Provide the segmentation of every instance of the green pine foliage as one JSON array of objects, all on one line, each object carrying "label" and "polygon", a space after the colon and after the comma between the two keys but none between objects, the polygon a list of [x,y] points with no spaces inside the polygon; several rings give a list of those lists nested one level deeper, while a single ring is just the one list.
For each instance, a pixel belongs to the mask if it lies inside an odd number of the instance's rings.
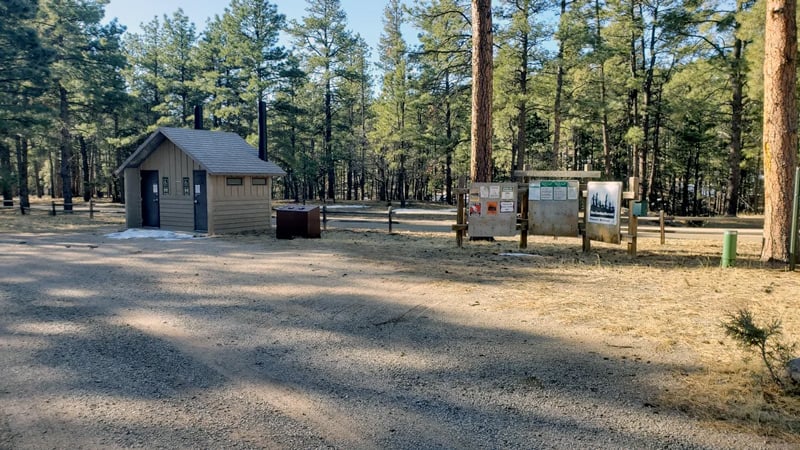
[{"label": "green pine foliage", "polygon": [[727,320],[720,324],[727,335],[745,348],[756,352],[759,356],[767,370],[771,379],[775,384],[784,389],[791,387],[793,381],[786,375],[786,368],[790,360],[795,357],[794,352],[796,345],[785,344],[780,340],[782,336],[782,326],[780,320],[775,319],[768,323],[760,326],[756,323],[752,312],[747,309],[743,309],[729,315]]},{"label": "green pine foliage", "polygon": [[[386,0],[381,42],[373,50],[353,32],[339,0],[308,0],[305,16],[291,22],[268,0],[231,0],[223,12],[198,28],[182,10],[148,20],[136,33],[124,33],[124,25],[103,18],[106,0],[7,0],[0,4],[0,140],[9,157],[0,161],[7,197],[15,196],[26,186],[60,197],[110,195],[121,200],[121,184],[110,174],[157,126],[191,127],[194,105],[204,106],[206,128],[233,131],[256,144],[258,100],[267,102],[268,154],[288,172],[277,184],[277,195],[289,199],[379,199],[385,201],[453,200],[453,189],[469,172],[471,25],[469,0]],[[763,48],[763,3],[743,1],[725,2],[590,0],[559,2],[536,0],[493,1],[495,32],[493,179],[508,180],[521,168],[581,169],[588,163],[609,179],[623,180],[638,174],[652,208],[680,214],[758,212],[762,206],[764,187],[760,185],[761,63]],[[23,156],[17,134],[28,144]],[[30,170],[21,170],[16,161],[24,161]],[[281,33],[292,38],[282,45]]]}]

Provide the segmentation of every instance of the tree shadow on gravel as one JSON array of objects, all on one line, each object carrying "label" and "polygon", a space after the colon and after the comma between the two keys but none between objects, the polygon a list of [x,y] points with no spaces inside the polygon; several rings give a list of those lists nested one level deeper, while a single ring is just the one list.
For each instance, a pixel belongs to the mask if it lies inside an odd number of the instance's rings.
[{"label": "tree shadow on gravel", "polygon": [[[661,406],[655,378],[699,370],[698,366],[654,363],[634,347],[601,353],[593,343],[555,338],[541,333],[535,325],[483,326],[443,314],[428,306],[436,296],[415,300],[400,293],[360,289],[353,295],[330,291],[331,279],[349,272],[355,286],[361,281],[351,264],[360,259],[392,264],[385,276],[405,275],[423,283],[451,279],[500,285],[504,278],[521,274],[495,251],[479,252],[483,257],[434,272],[415,267],[411,256],[389,257],[391,248],[376,248],[366,255],[353,247],[269,242],[273,249],[234,240],[217,242],[213,254],[203,254],[203,242],[148,244],[137,253],[136,244],[115,247],[117,252],[67,249],[26,255],[25,260],[0,257],[0,343],[0,354],[7,363],[0,367],[0,398],[18,404],[28,398],[32,409],[46,408],[50,398],[72,398],[79,408],[91,408],[95,397],[137,400],[158,407],[165,402],[196,406],[198,415],[212,416],[202,398],[214,399],[213,407],[229,412],[223,426],[206,417],[216,435],[185,435],[203,441],[186,443],[197,447],[306,447],[313,446],[401,448],[563,448],[579,446],[598,448],[704,448],[733,445],[749,437],[709,432],[708,436],[679,412]],[[169,431],[183,432],[177,418],[161,417],[157,422],[110,422],[103,431],[114,445],[137,445],[125,436],[133,432],[145,447],[173,446]],[[294,278],[224,269],[224,259],[252,255],[255,264],[281,251],[325,268],[326,278],[306,271]],[[159,255],[171,254],[173,264],[199,275],[216,268],[234,293],[220,296],[220,286],[205,285],[202,276],[172,277],[192,284],[194,292],[183,292],[180,286],[164,286],[166,263],[158,264]],[[180,329],[176,334],[143,328],[128,318],[136,312]],[[262,288],[271,282],[296,283],[295,298],[281,298]],[[73,418],[65,425],[78,439],[88,419]],[[543,271],[539,276],[568,288],[570,277]],[[149,269],[127,267],[125,255],[153,263]],[[242,397],[219,398],[219,393],[236,385],[243,389]],[[103,277],[80,277],[88,264],[102,268]],[[280,386],[284,398],[270,398],[260,390],[267,386]],[[48,324],[71,324],[58,332],[37,330]],[[283,441],[258,442],[258,437],[276,439],[283,431],[294,437]],[[206,259],[180,255],[180,249],[189,246]],[[320,250],[337,253],[329,262],[315,257]],[[47,280],[24,274],[33,269],[51,274]],[[36,425],[18,432],[21,447]],[[291,412],[304,400],[313,406],[299,414]],[[120,413],[112,406],[94,405],[109,415]],[[347,433],[329,431],[351,426]],[[40,382],[37,373],[51,374]],[[87,400],[75,392],[91,394]]]}]

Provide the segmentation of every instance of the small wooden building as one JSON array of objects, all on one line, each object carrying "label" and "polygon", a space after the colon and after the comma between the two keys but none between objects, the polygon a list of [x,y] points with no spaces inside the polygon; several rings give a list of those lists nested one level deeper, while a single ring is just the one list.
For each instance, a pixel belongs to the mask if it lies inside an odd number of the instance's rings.
[{"label": "small wooden building", "polygon": [[256,230],[270,229],[272,177],[286,175],[276,164],[258,158],[257,150],[239,136],[233,133],[193,129],[159,128],[114,172],[119,175],[124,173],[126,224],[129,228],[147,227],[181,231],[195,231],[216,234]]}]

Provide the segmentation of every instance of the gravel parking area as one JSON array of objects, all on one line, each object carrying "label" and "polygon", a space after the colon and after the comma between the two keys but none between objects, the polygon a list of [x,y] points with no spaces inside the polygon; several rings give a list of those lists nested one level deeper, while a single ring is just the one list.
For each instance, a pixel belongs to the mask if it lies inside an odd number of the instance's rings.
[{"label": "gravel parking area", "polygon": [[[319,240],[277,240],[266,235],[162,241],[151,239],[113,240],[99,232],[0,234],[0,449],[91,448],[796,448],[798,442],[708,423],[663,402],[663,393],[676,388],[680,375],[698,370],[699,362],[677,345],[665,350],[662,340],[643,334],[603,331],[588,323],[560,319],[530,304],[540,297],[563,295],[577,280],[558,270],[535,269],[530,262],[553,256],[503,257],[489,242],[459,251],[450,242],[410,250],[410,236],[334,231]],[[581,284],[601,277],[613,285],[626,283],[608,268],[588,265],[578,280]],[[580,299],[562,301],[562,309],[581,308]],[[788,291],[797,287],[796,278],[782,284]]]}]

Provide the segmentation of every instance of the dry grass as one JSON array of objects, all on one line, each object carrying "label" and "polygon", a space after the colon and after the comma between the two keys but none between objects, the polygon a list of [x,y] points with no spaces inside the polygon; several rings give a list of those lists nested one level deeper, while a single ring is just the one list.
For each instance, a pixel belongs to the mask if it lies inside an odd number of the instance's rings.
[{"label": "dry grass", "polygon": [[[110,227],[124,227],[125,220],[124,215],[120,213],[118,206],[114,207],[115,211],[111,213],[104,203],[98,203],[98,210],[93,219],[89,219],[88,205],[77,199],[74,202],[74,212],[66,215],[61,207],[57,207],[56,216],[49,215],[50,201],[47,199],[31,201],[32,210],[26,215],[21,215],[18,206],[12,209],[0,208],[0,233],[52,233],[75,232],[89,232],[106,229]],[[99,211],[100,207],[107,208]]]},{"label": "dry grass", "polygon": [[[521,252],[513,239],[500,239],[495,242],[471,242],[457,249],[452,234],[402,232],[393,235],[367,231],[330,231],[322,239],[308,242],[309,248],[322,246],[336,253],[381,262],[397,272],[426,278],[433,288],[461,289],[465,292],[493,292],[490,299],[480,301],[493,310],[519,317],[538,317],[563,326],[565,333],[582,333],[611,353],[630,359],[658,362],[675,369],[651,381],[659,408],[683,412],[717,426],[748,429],[800,443],[800,396],[780,393],[765,376],[761,362],[726,337],[721,325],[727,314],[748,307],[761,322],[774,318],[782,319],[785,339],[795,342],[800,334],[800,316],[797,311],[800,275],[778,267],[763,266],[759,261],[759,243],[740,241],[736,268],[719,269],[721,242],[706,240],[671,240],[662,247],[656,239],[641,239],[638,258],[627,257],[624,246],[595,244],[590,254],[581,253],[579,239],[530,238],[526,257],[504,256],[504,252]],[[28,216],[6,210],[0,212],[0,233],[48,233],[71,232],[95,233],[124,226],[122,215],[99,215],[92,221],[85,214],[51,217],[40,213]],[[224,238],[245,243],[263,242],[264,236],[246,235]]]}]

